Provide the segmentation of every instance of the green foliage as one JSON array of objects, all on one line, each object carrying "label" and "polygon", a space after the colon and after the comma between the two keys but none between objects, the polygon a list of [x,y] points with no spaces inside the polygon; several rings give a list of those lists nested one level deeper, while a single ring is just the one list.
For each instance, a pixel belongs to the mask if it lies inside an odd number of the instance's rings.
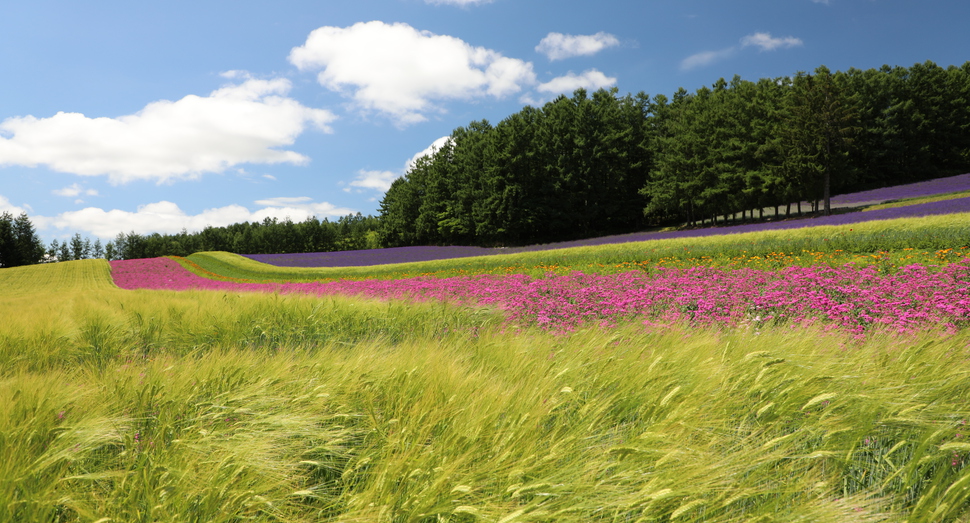
[{"label": "green foliage", "polygon": [[970,64],[944,69],[928,61],[906,68],[834,72],[822,65],[812,73],[750,82],[736,76],[729,82],[722,79],[691,94],[682,88],[669,99],[662,94],[650,99],[644,94],[619,97],[616,90],[576,91],[571,98],[562,96],[540,108],[527,107],[494,126],[479,121],[455,130],[446,149],[416,164],[387,192],[380,211],[382,243],[386,246],[463,244],[494,245],[526,245],[640,230],[646,225],[715,222],[722,216],[763,214],[765,208],[801,208],[801,202],[812,202],[813,209],[828,212],[830,195],[963,173],[970,169]]},{"label": "green foliage", "polygon": [[68,241],[61,243],[54,239],[46,253],[55,261],[79,260],[93,258],[104,258],[108,260],[146,258],[166,256],[184,256],[205,250],[220,250],[244,254],[273,254],[303,252],[324,252],[372,249],[381,247],[378,218],[357,214],[344,216],[333,222],[312,217],[298,223],[285,219],[266,218],[261,222],[244,222],[222,227],[208,226],[198,233],[190,233],[184,230],[176,234],[155,233],[144,235],[133,232],[121,234],[103,246],[98,238],[93,242],[77,233]]},{"label": "green foliage", "polygon": [[853,100],[848,99],[845,90],[839,85],[843,75],[834,75],[823,66],[816,69],[814,76],[800,73],[793,80],[786,106],[786,125],[782,127],[785,147],[787,151],[783,163],[785,171],[802,185],[801,194],[808,199],[816,201],[823,200],[825,214],[831,214],[830,203],[833,175],[841,186],[847,185],[849,173],[847,169],[848,147],[859,130],[857,113],[853,109]]},{"label": "green foliage", "polygon": [[110,247],[115,256],[109,259],[130,259],[166,256],[186,256],[195,252],[210,250],[219,250],[244,254],[270,254],[304,252],[324,252],[367,249],[376,247],[372,233],[378,230],[377,218],[357,214],[344,216],[333,222],[312,217],[302,222],[296,223],[288,219],[280,221],[274,218],[267,218],[260,222],[247,222],[234,224],[224,227],[208,227],[197,233],[189,233],[184,230],[176,235],[164,235],[157,233],[145,236],[133,232],[119,234]]},{"label": "green foliage", "polygon": [[22,213],[15,219],[9,212],[0,213],[0,268],[28,265],[40,263],[45,253],[43,245],[26,213]]},{"label": "green foliage", "polygon": [[471,244],[490,245],[526,244],[637,230],[642,224],[642,200],[637,194],[650,167],[649,130],[645,116],[649,104],[646,95],[618,97],[616,91],[599,90],[590,96],[581,88],[570,98],[562,96],[540,108],[527,107],[494,126],[483,120],[453,131],[450,141],[429,157],[419,159],[402,179],[396,180],[381,202],[381,238],[386,246]]}]

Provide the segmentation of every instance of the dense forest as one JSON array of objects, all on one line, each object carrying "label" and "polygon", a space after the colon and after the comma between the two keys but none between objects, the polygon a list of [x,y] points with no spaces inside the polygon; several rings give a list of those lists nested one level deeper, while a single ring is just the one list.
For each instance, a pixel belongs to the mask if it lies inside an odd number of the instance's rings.
[{"label": "dense forest", "polygon": [[247,254],[333,251],[416,245],[523,245],[637,231],[653,225],[715,223],[719,217],[761,218],[767,208],[773,216],[801,212],[804,201],[816,212],[828,212],[830,195],[970,172],[970,63],[944,68],[927,61],[908,68],[894,67],[833,73],[822,65],[813,72],[752,82],[735,77],[689,93],[682,88],[671,96],[619,95],[617,90],[577,91],[571,97],[561,96],[539,108],[528,106],[493,126],[484,119],[454,130],[448,142],[433,154],[419,159],[403,177],[395,180],[381,202],[379,216],[348,215],[333,222],[312,218],[300,223],[270,219],[175,234],[122,234],[104,245],[79,236],[43,247],[26,215],[0,218],[0,267],[94,257],[133,259],[216,250]]},{"label": "dense forest", "polygon": [[464,244],[507,245],[557,241],[639,230],[652,225],[716,221],[718,216],[761,216],[766,208],[790,213],[794,204],[800,213],[802,201],[811,202],[812,211],[829,212],[829,196],[838,193],[912,182],[970,171],[970,63],[944,68],[927,61],[913,66],[836,72],[820,66],[814,72],[752,82],[736,77],[690,93],[681,88],[671,98],[644,94],[618,96],[617,90],[577,91],[570,97],[562,96],[540,108],[527,107],[495,125],[480,120],[454,131],[449,142],[432,156],[421,159],[387,191],[380,208],[380,239],[383,246]]}]

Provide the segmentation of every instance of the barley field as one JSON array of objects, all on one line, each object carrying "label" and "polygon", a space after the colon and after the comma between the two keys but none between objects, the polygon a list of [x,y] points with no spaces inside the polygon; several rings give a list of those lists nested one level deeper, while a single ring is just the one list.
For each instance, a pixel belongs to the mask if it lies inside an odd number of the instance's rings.
[{"label": "barley field", "polygon": [[[577,323],[568,330],[544,328],[536,319],[511,321],[507,307],[478,300],[416,299],[227,288],[173,290],[120,288],[121,274],[102,259],[0,270],[0,521],[101,522],[614,522],[970,521],[970,333],[959,311],[948,328],[929,321],[905,332],[874,322],[861,333],[827,320],[812,323],[700,322],[689,315],[647,325],[641,316]],[[655,275],[661,268],[736,271],[828,266],[893,277],[918,264],[926,274],[965,274],[966,218],[958,215],[875,225],[734,237],[580,248],[576,250],[337,270],[279,268],[217,252],[172,261],[176,269],[207,281],[245,285],[328,282],[352,273],[358,281],[447,280],[460,272],[534,278],[551,285],[559,278]],[[922,298],[961,307],[970,305],[954,291]]]}]

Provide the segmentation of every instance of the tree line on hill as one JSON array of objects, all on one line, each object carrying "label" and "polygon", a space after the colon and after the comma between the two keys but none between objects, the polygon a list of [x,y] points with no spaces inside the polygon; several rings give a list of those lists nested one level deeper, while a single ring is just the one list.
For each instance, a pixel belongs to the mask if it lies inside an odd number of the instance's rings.
[{"label": "tree line on hill", "polygon": [[111,245],[118,259],[150,258],[169,255],[186,256],[195,252],[210,251],[225,251],[241,254],[270,254],[312,252],[327,252],[378,248],[378,218],[357,213],[341,217],[334,221],[312,217],[300,222],[285,219],[267,218],[260,222],[244,222],[222,227],[209,226],[196,233],[161,234],[141,235],[135,233],[119,234]]},{"label": "tree line on hill", "polygon": [[442,149],[417,161],[386,193],[380,205],[380,241],[385,246],[464,244],[509,245],[548,242],[635,231],[647,226],[677,223],[717,222],[719,216],[762,216],[765,208],[791,213],[793,204],[800,213],[803,200],[815,211],[829,212],[831,194],[908,183],[970,171],[970,63],[944,68],[927,61],[908,68],[895,67],[834,73],[825,67],[788,77],[747,81],[736,76],[690,93],[681,88],[670,98],[643,94],[618,96],[617,90],[577,91],[571,97],[561,96],[541,108],[527,107],[494,125],[484,120],[456,129]]},{"label": "tree line on hill", "polygon": [[53,240],[46,249],[25,213],[15,220],[7,212],[0,220],[0,268],[38,263],[103,258],[110,260],[148,258],[173,255],[182,256],[204,251],[226,251],[242,254],[266,254],[357,250],[377,248],[379,223],[377,217],[354,214],[341,217],[335,221],[322,220],[312,217],[300,222],[267,218],[260,222],[244,222],[222,227],[207,227],[194,234],[184,230],[176,234],[153,234],[121,233],[113,240],[103,243],[97,238],[93,242],[77,233],[63,241]]}]

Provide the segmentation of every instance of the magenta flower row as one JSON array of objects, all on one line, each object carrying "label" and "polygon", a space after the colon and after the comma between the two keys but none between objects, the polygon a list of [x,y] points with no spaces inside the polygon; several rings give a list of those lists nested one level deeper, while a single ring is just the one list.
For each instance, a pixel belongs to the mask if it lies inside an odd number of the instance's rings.
[{"label": "magenta flower row", "polygon": [[518,324],[535,324],[553,330],[569,330],[583,324],[613,325],[622,320],[636,319],[648,324],[666,324],[678,322],[735,327],[782,323],[792,325],[821,325],[861,333],[876,325],[904,332],[940,327],[951,330],[970,325],[970,259],[931,270],[917,264],[905,267],[890,275],[882,274],[874,267],[792,267],[780,270],[697,268],[667,268],[602,275],[575,273],[536,278],[525,275],[484,275],[443,278],[257,284],[219,281],[196,276],[168,257],[112,262],[113,278],[122,289],[140,289],[254,291],[324,295],[341,294],[383,299],[438,300],[460,304],[494,306],[504,311],[509,321]]}]

